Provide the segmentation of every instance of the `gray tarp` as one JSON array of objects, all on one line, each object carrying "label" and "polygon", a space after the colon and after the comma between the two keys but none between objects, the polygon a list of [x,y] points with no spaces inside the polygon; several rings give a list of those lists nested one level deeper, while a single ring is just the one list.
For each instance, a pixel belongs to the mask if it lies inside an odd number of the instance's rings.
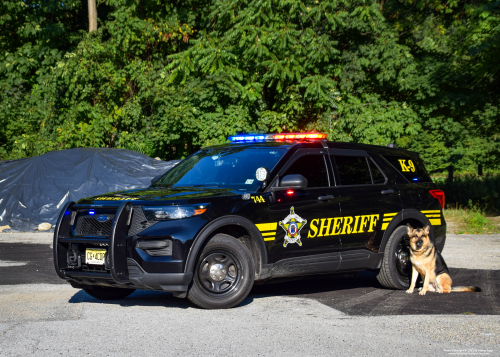
[{"label": "gray tarp", "polygon": [[19,160],[0,162],[0,226],[9,225],[14,231],[32,231],[39,223],[46,222],[55,224],[60,210],[65,202],[78,200],[85,197],[116,191],[145,187],[149,186],[152,178],[164,173],[174,166],[178,161],[159,161],[137,152],[123,149],[89,148],[80,148],[51,152],[38,156]]}]

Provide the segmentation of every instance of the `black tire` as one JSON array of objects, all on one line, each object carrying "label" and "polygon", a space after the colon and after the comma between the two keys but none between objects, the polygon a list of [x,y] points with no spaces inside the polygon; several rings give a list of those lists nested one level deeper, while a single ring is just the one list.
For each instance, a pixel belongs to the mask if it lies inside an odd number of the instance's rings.
[{"label": "black tire", "polygon": [[223,234],[217,234],[209,241],[198,258],[195,268],[193,281],[186,297],[194,304],[202,308],[209,309],[222,309],[231,308],[242,302],[248,295],[253,287],[255,270],[253,260],[251,254],[244,244],[231,236]]},{"label": "black tire", "polygon": [[378,274],[377,279],[382,286],[389,288],[403,290],[408,289],[411,276],[411,265],[408,239],[406,226],[400,226],[394,230],[389,238],[385,247],[382,265]]},{"label": "black tire", "polygon": [[93,286],[88,288],[82,288],[86,293],[95,298],[102,300],[116,300],[124,298],[128,296],[133,293],[135,289],[120,288],[106,287],[97,286]]}]

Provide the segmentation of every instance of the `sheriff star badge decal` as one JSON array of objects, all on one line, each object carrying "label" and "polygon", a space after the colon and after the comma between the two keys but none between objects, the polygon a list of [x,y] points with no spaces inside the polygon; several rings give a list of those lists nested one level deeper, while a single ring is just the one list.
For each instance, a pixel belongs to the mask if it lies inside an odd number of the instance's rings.
[{"label": "sheriff star badge decal", "polygon": [[289,215],[283,220],[278,223],[286,232],[283,246],[287,247],[288,243],[296,243],[300,246],[302,246],[300,231],[306,224],[307,220],[300,217],[294,211],[294,207],[291,207]]}]

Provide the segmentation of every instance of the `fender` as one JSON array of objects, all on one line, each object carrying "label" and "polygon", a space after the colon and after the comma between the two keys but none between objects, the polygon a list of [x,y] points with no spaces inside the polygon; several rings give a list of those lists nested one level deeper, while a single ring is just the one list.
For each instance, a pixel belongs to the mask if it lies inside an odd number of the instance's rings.
[{"label": "fender", "polygon": [[199,232],[195,238],[187,257],[185,271],[187,273],[192,273],[194,269],[195,263],[201,248],[215,230],[224,226],[231,225],[236,225],[241,226],[247,230],[256,242],[261,255],[261,266],[267,264],[267,251],[262,237],[259,230],[257,228],[254,223],[247,219],[240,216],[232,215],[219,218],[212,221]]},{"label": "fender", "polygon": [[415,209],[406,209],[398,213],[392,220],[385,231],[382,240],[381,244],[378,251],[383,253],[385,249],[386,243],[392,233],[403,221],[411,219],[419,221],[422,227],[429,223],[430,227],[430,231],[429,235],[432,242],[435,242],[434,229],[429,220],[424,214],[419,211]]}]

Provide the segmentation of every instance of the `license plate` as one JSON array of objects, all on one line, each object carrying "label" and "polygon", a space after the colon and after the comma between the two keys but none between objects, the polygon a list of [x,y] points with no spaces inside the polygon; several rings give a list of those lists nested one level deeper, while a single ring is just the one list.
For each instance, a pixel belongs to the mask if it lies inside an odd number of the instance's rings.
[{"label": "license plate", "polygon": [[106,249],[86,249],[86,264],[104,265],[105,263],[105,259]]}]

